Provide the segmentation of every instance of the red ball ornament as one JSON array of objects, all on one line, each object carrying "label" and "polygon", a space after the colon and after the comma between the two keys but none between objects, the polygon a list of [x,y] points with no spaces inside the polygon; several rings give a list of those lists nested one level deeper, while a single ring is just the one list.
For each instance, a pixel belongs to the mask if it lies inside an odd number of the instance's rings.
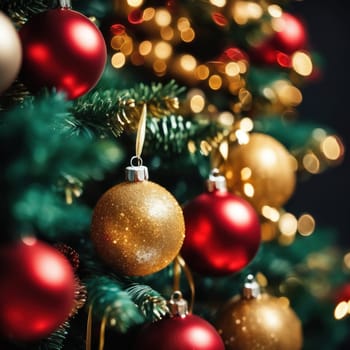
[{"label": "red ball ornament", "polygon": [[267,64],[278,64],[282,66],[288,66],[291,61],[290,56],[296,51],[306,49],[308,41],[307,31],[303,22],[298,18],[291,14],[284,12],[280,18],[274,18],[272,21],[272,26],[274,31],[272,35],[261,43],[251,49],[251,59],[255,62]]},{"label": "red ball ornament", "polygon": [[187,264],[195,271],[203,275],[222,276],[237,272],[244,268],[254,258],[260,245],[261,239],[261,232],[258,214],[248,201],[240,197],[227,192],[225,178],[219,175],[215,169],[209,179],[208,184],[208,191],[198,196],[186,204],[183,209],[184,213],[186,233],[184,243],[182,247],[181,253]]},{"label": "red ball ornament", "polygon": [[178,302],[177,310],[172,309],[172,316],[153,323],[146,324],[141,330],[132,349],[137,350],[141,349],[146,350],[197,350],[224,350],[224,344],[219,334],[214,327],[209,322],[198,316],[188,313],[180,292],[174,292],[176,298],[180,295]]},{"label": "red ball ornament", "polygon": [[44,338],[57,329],[69,316],[74,306],[75,294],[75,282],[73,268],[63,254],[47,244],[29,237],[17,242],[0,247],[0,278],[1,282],[0,295],[0,332],[6,337],[18,341],[32,341]]},{"label": "red ball ornament", "polygon": [[33,16],[21,29],[19,33],[22,42],[23,52],[23,62],[21,76],[30,89],[35,91],[44,87],[51,88],[55,87],[59,91],[64,91],[69,99],[74,99],[86,93],[96,85],[102,74],[106,63],[107,53],[105,42],[102,34],[93,22],[80,13],[67,8],[59,8],[46,11]]}]

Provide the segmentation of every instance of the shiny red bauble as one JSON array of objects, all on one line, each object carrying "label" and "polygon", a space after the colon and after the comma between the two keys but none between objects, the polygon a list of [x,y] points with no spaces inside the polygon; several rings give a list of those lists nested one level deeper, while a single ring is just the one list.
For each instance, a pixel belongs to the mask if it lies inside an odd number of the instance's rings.
[{"label": "shiny red bauble", "polygon": [[133,347],[134,350],[155,350],[153,349],[162,350],[224,350],[224,345],[220,336],[214,327],[208,322],[202,318],[193,314],[189,314],[183,317],[179,316],[169,317],[153,323],[148,324],[142,328]]},{"label": "shiny red bauble", "polygon": [[260,44],[252,48],[250,54],[252,61],[268,64],[279,64],[282,66],[287,66],[291,55],[296,51],[306,49],[308,42],[308,35],[304,23],[294,15],[284,12],[280,18],[273,19],[273,27],[274,31],[272,35]]},{"label": "shiny red bauble", "polygon": [[96,85],[102,74],[106,63],[107,53],[105,42],[102,34],[94,23],[80,13],[66,8],[59,8],[42,12],[34,16],[19,31],[23,49],[23,60],[22,69],[20,74],[25,84],[34,91],[44,87],[56,89],[65,93],[69,99],[74,99],[86,93]]},{"label": "shiny red bauble", "polygon": [[200,274],[211,276],[222,276],[237,272],[246,267],[256,254],[261,242],[261,233],[259,219],[258,215],[253,207],[244,199],[225,191],[215,190],[215,191],[203,193],[186,204],[183,209],[185,220],[185,238],[181,253],[189,267]]},{"label": "shiny red bauble", "polygon": [[32,238],[26,238],[18,242],[5,245],[0,248],[0,333],[6,337],[18,341],[32,341],[44,338],[57,329],[69,316],[74,306],[75,294],[75,279],[73,269],[66,257],[57,250],[45,243]]}]

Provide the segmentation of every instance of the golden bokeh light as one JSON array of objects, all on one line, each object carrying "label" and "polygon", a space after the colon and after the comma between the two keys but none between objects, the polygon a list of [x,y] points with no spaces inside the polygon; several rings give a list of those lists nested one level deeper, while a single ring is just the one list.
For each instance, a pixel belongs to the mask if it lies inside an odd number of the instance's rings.
[{"label": "golden bokeh light", "polygon": [[120,68],[124,66],[126,61],[125,55],[123,53],[119,52],[114,54],[113,55],[111,59],[111,63],[114,68]]},{"label": "golden bokeh light", "polygon": [[[225,160],[226,160],[228,156],[229,146],[227,141],[222,141],[219,146],[219,150],[221,157]],[[231,176],[232,178],[232,172],[231,174],[227,174],[226,172],[226,178]]]},{"label": "golden bokeh light", "polygon": [[297,233],[298,222],[296,218],[293,214],[289,213],[285,213],[283,214],[282,214],[278,223],[278,226],[280,231],[282,235],[289,236],[293,236]]},{"label": "golden bokeh light", "polygon": [[166,9],[158,9],[155,14],[155,21],[157,24],[158,25],[162,27],[169,26],[172,20],[172,18],[170,12]]},{"label": "golden bokeh light", "polygon": [[286,81],[278,81],[274,83],[274,88],[276,95],[277,93],[278,98],[283,105],[288,106],[294,107],[299,105],[302,101],[302,94],[300,90]]},{"label": "golden bokeh light", "polygon": [[143,4],[143,0],[127,0],[128,5],[132,7],[139,7]]},{"label": "golden bokeh light", "polygon": [[215,6],[218,7],[222,7],[226,6],[226,0],[210,0],[210,3]]},{"label": "golden bokeh light", "polygon": [[184,54],[180,59],[180,64],[182,68],[186,71],[193,71],[196,67],[197,63],[195,58],[192,55],[188,54]]},{"label": "golden bokeh light", "polygon": [[265,288],[268,286],[268,282],[267,278],[263,273],[259,272],[258,272],[255,277],[257,281],[260,286],[260,287]]},{"label": "golden bokeh light", "polygon": [[240,66],[235,62],[229,62],[225,67],[225,72],[227,75],[232,77],[238,75],[240,72]]},{"label": "golden bokeh light", "polygon": [[219,90],[221,88],[222,84],[222,79],[219,75],[215,74],[211,76],[210,77],[208,83],[210,88],[213,90]]},{"label": "golden bokeh light", "polygon": [[240,172],[241,178],[244,181],[246,181],[251,177],[252,173],[251,169],[249,167],[246,167],[242,168]]},{"label": "golden bokeh light", "polygon": [[139,52],[142,56],[146,56],[150,54],[152,50],[152,42],[148,40],[145,40],[139,44]]},{"label": "golden bokeh light", "polygon": [[189,21],[188,18],[184,17],[180,17],[177,22],[177,27],[180,32],[184,31],[190,28],[191,26]]},{"label": "golden bokeh light", "polygon": [[182,30],[180,35],[182,40],[183,41],[187,43],[188,43],[194,40],[195,36],[195,33],[193,29],[192,28],[188,28],[184,30]]},{"label": "golden bokeh light", "polygon": [[330,160],[336,160],[340,158],[343,154],[344,149],[343,145],[340,140],[336,137],[331,135],[332,136],[327,136],[323,141],[320,146],[321,150],[326,158]]},{"label": "golden bokeh light", "polygon": [[245,74],[246,73],[248,68],[247,63],[246,61],[241,61],[243,60],[237,62],[237,63],[239,67],[240,72],[241,74]]},{"label": "golden bokeh light", "polygon": [[350,252],[349,252],[345,254],[343,259],[345,267],[348,269],[350,269]]},{"label": "golden bokeh light", "polygon": [[303,156],[302,163],[305,170],[312,174],[316,174],[320,172],[320,162],[317,156],[312,152],[308,152]]},{"label": "golden bokeh light", "polygon": [[239,125],[240,129],[246,132],[249,132],[253,130],[254,125],[253,120],[247,117],[245,117],[240,120]]},{"label": "golden bokeh light", "polygon": [[113,36],[111,40],[111,47],[116,50],[120,50],[121,46],[124,44],[125,40],[125,35],[115,35],[117,36]]},{"label": "golden bokeh light", "polygon": [[132,38],[126,35],[123,35],[124,40],[122,44],[119,49],[123,54],[127,56],[130,55],[133,51],[133,42]]},{"label": "golden bokeh light", "polygon": [[280,219],[280,215],[279,211],[275,208],[271,207],[267,205],[263,205],[261,209],[261,214],[266,218],[273,222],[278,222]]},{"label": "golden bokeh light", "polygon": [[282,9],[279,5],[273,4],[268,6],[267,10],[271,17],[272,17],[276,18],[281,17],[282,13],[283,13]]},{"label": "golden bokeh light", "polygon": [[190,153],[193,154],[195,153],[197,148],[196,145],[194,141],[190,140],[187,145],[187,147]]},{"label": "golden bokeh light", "polygon": [[254,2],[248,1],[237,1],[233,3],[232,12],[232,16],[236,23],[240,25],[244,25],[245,24],[250,20],[256,20],[260,19],[263,14],[263,10],[261,6],[258,4]]},{"label": "golden bokeh light", "polygon": [[169,58],[172,54],[172,46],[168,43],[164,41],[159,41],[161,42],[156,43],[154,47],[154,52],[157,58],[162,59],[164,60]]},{"label": "golden bokeh light", "polygon": [[153,69],[155,73],[159,76],[161,76],[165,74],[167,69],[167,67],[166,63],[162,60],[158,59],[153,62]]},{"label": "golden bokeh light", "polygon": [[238,144],[242,145],[244,144],[248,144],[250,139],[249,134],[243,130],[239,129],[235,131],[235,135],[237,139]]},{"label": "golden bokeh light", "polygon": [[253,185],[249,183],[245,183],[243,186],[243,191],[246,196],[251,198],[252,197],[254,196],[255,191]]},{"label": "golden bokeh light", "polygon": [[313,65],[310,56],[303,52],[299,51],[298,51],[293,54],[292,59],[292,66],[296,73],[297,73],[302,76],[310,76],[313,70]]},{"label": "golden bokeh light", "polygon": [[200,80],[206,80],[209,76],[210,72],[209,68],[205,65],[201,64],[203,65],[200,65],[196,68],[195,73],[196,78]]},{"label": "golden bokeh light", "polygon": [[173,39],[174,35],[174,31],[171,26],[167,26],[165,27],[161,27],[160,31],[160,35],[163,40],[165,40],[169,41]]},{"label": "golden bokeh light", "polygon": [[232,79],[234,79],[229,82],[229,84],[228,88],[231,94],[236,95],[239,91],[245,84],[245,80],[243,79],[241,79],[240,75],[237,75],[237,76],[230,78]]},{"label": "golden bokeh light", "polygon": [[142,17],[144,21],[149,21],[153,19],[155,15],[155,9],[151,7],[148,7],[150,8],[146,8],[143,12],[143,16]]},{"label": "golden bokeh light", "polygon": [[304,214],[300,216],[298,220],[298,232],[303,236],[309,236],[314,232],[315,228],[315,221],[313,217],[309,214]]},{"label": "golden bokeh light", "polygon": [[203,155],[208,156],[210,153],[212,149],[212,147],[209,143],[208,141],[204,140],[203,139],[200,143],[200,151]]},{"label": "golden bokeh light", "polygon": [[205,105],[205,99],[202,95],[198,94],[195,95],[190,98],[190,107],[193,113],[199,113],[204,109]]},{"label": "golden bokeh light", "polygon": [[227,111],[220,113],[218,117],[218,121],[221,125],[228,126],[232,126],[234,122],[234,115],[230,112]]},{"label": "golden bokeh light", "polygon": [[349,302],[345,301],[341,301],[341,302],[337,304],[334,310],[334,318],[337,320],[343,319],[348,314],[350,309],[349,306]]}]

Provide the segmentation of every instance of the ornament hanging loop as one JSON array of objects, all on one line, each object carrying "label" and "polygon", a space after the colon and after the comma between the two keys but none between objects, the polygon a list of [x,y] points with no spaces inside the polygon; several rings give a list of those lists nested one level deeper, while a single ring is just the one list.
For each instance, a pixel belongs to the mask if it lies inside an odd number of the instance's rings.
[{"label": "ornament hanging loop", "polygon": [[173,269],[174,273],[173,286],[174,291],[172,298],[177,296],[176,295],[175,293],[180,293],[182,297],[182,292],[179,292],[180,288],[180,281],[182,269],[184,272],[190,289],[191,295],[190,302],[188,308],[188,312],[192,313],[194,303],[195,295],[195,287],[194,280],[192,274],[185,261],[179,254],[174,260]]},{"label": "ornament hanging loop", "polygon": [[141,157],[139,156],[133,156],[130,161],[130,165],[133,167],[138,167],[143,165],[143,161]]},{"label": "ornament hanging loop", "polygon": [[71,0],[59,0],[59,4],[61,8],[68,9],[72,8],[71,4]]},{"label": "ornament hanging loop", "polygon": [[147,167],[142,165],[143,163],[141,156],[145,138],[146,127],[147,107],[146,103],[144,103],[142,109],[138,126],[136,141],[135,147],[135,151],[136,155],[131,158],[130,162],[130,166],[126,168],[126,180],[130,182],[140,182],[148,180],[149,176]]},{"label": "ornament hanging loop", "polygon": [[147,105],[145,102],[142,107],[142,109],[138,126],[136,141],[135,150],[136,157],[140,158],[141,156],[145,138],[146,128],[147,107]]}]

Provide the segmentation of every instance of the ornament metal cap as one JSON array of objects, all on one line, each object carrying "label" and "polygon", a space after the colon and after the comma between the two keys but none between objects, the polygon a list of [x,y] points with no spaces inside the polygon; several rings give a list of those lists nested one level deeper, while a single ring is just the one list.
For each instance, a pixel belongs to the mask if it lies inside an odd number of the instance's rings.
[{"label": "ornament metal cap", "polygon": [[242,292],[242,295],[244,299],[254,299],[258,298],[261,294],[261,291],[260,286],[252,274],[249,274],[246,278],[244,284]]},{"label": "ornament metal cap", "polygon": [[186,300],[182,298],[182,293],[179,291],[174,291],[168,303],[169,311],[170,309],[171,316],[179,316],[183,318],[184,317],[188,314],[188,304]]},{"label": "ornament metal cap", "polygon": [[71,0],[59,0],[59,4],[61,8],[68,9],[70,9],[72,7],[71,4]]},{"label": "ornament metal cap", "polygon": [[217,168],[214,168],[211,172],[207,181],[207,189],[209,192],[220,191],[227,191],[227,189],[226,180],[224,176],[222,176]]},{"label": "ornament metal cap", "polygon": [[[140,182],[147,181],[149,178],[148,168],[147,167],[142,165],[142,159],[139,157],[135,156],[133,157],[132,157],[130,162],[130,166],[126,167],[125,172],[125,176],[127,181],[132,182]],[[132,164],[135,161],[137,161],[137,165]]]}]

